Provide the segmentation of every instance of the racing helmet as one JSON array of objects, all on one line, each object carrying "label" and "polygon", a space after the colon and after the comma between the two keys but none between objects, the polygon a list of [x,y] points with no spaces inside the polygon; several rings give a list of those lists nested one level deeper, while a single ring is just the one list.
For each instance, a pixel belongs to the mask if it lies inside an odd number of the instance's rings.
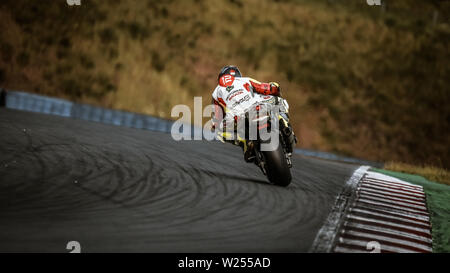
[{"label": "racing helmet", "polygon": [[242,77],[242,75],[239,69],[235,66],[231,65],[227,65],[222,68],[218,76],[218,81],[220,81],[220,78],[225,75],[231,75],[235,77]]}]

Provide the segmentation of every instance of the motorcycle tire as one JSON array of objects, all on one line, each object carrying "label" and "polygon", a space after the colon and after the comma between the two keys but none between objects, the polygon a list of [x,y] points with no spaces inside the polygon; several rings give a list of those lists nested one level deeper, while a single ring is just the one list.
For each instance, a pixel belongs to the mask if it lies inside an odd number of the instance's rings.
[{"label": "motorcycle tire", "polygon": [[278,148],[272,151],[263,151],[262,153],[265,159],[265,167],[268,179],[273,184],[280,186],[285,187],[289,185],[292,179],[290,169],[287,163],[285,154],[280,144]]}]

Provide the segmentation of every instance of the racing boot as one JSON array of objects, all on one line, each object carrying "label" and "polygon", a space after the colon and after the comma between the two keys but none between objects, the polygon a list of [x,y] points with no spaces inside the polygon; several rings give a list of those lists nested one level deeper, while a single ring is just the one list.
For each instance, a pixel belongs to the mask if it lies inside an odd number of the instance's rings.
[{"label": "racing boot", "polygon": [[243,150],[244,156],[244,160],[248,163],[254,162],[255,158],[255,156],[253,146],[253,142],[251,141],[242,140],[239,145]]},{"label": "racing boot", "polygon": [[291,153],[292,153],[294,148],[298,141],[297,137],[295,135],[292,130],[292,128],[290,124],[288,124],[288,127],[284,127],[283,130],[283,134],[285,135],[285,139],[286,139],[289,145],[288,152]]}]

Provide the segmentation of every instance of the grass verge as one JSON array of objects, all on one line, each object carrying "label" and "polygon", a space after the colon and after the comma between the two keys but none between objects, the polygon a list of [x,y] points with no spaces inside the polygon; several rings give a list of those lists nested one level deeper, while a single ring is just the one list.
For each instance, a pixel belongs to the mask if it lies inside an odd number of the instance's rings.
[{"label": "grass verge", "polygon": [[436,182],[445,184],[450,185],[450,171],[440,168],[432,166],[417,166],[409,164],[396,162],[389,162],[384,165],[385,169],[397,172],[407,173],[412,174],[416,174],[424,177],[431,181],[435,181]]},{"label": "grass verge", "polygon": [[382,169],[372,168],[371,171],[374,171],[394,177],[408,182],[422,186],[425,192],[427,201],[427,206],[430,213],[432,228],[433,252],[438,253],[450,253],[450,186],[437,183],[428,180],[422,176],[409,174],[387,170]]}]

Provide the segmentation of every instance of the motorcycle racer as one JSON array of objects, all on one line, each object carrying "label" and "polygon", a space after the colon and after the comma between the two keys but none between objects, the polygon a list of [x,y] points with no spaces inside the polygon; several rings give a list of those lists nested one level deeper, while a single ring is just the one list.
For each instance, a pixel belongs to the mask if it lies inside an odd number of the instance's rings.
[{"label": "motorcycle racer", "polygon": [[[248,111],[255,102],[269,101],[275,97],[282,101],[281,94],[281,89],[279,84],[275,82],[263,83],[248,77],[243,77],[240,71],[236,66],[229,65],[222,68],[218,76],[218,84],[212,94],[212,102],[214,105],[214,114],[212,118],[212,130],[219,127],[221,128],[231,120],[236,119],[239,115]],[[254,156],[248,146],[249,142],[243,139],[233,140],[228,140],[223,133],[218,133],[217,138],[223,142],[228,142],[243,147],[244,156],[245,162],[251,162]],[[286,111],[280,112],[288,129],[285,133],[292,150],[297,142],[297,139],[293,132],[291,125],[289,123],[289,117],[287,111],[287,107],[285,107]],[[286,106],[288,102],[283,102]]]}]

